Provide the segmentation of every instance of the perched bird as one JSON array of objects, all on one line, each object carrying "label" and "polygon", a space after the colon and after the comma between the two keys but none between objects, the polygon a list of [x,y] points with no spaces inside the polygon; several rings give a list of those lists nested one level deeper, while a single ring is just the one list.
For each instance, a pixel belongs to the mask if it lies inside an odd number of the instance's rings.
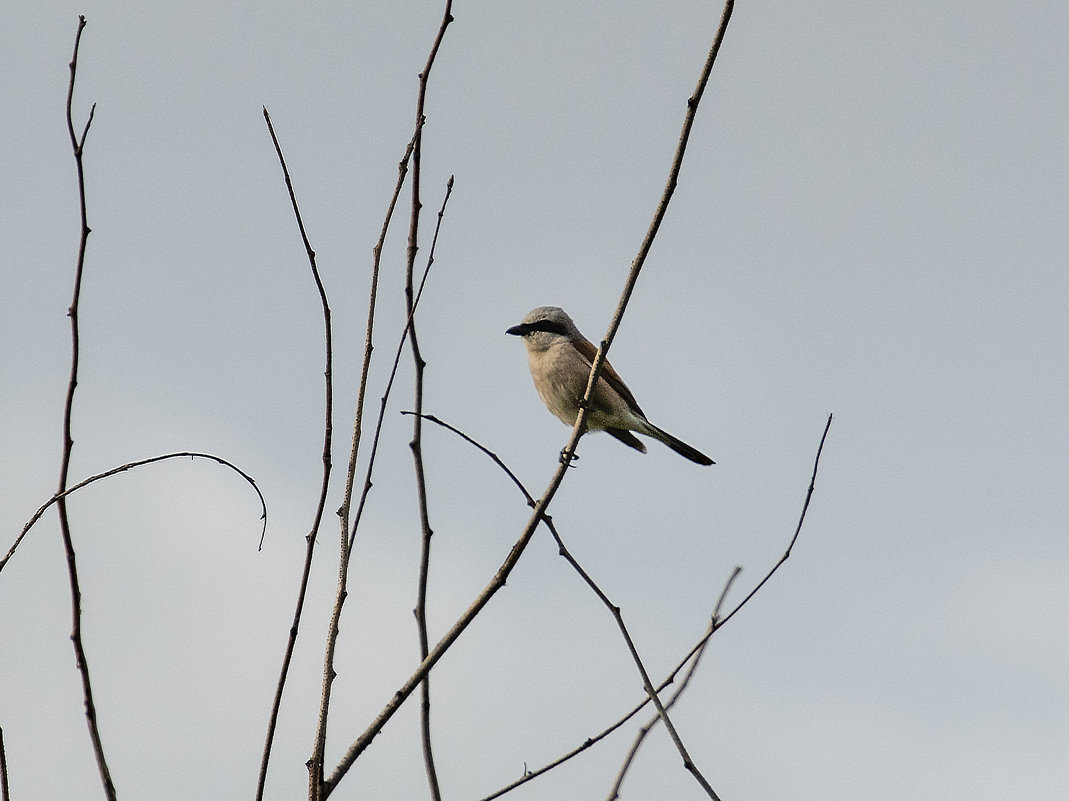
[{"label": "perched bird", "polygon": [[[549,411],[569,426],[574,425],[583,399],[597,348],[581,334],[570,317],[561,308],[548,306],[533,309],[520,324],[507,329],[506,333],[522,337],[527,350],[530,370],[536,390]],[[702,453],[649,422],[630,391],[609,363],[605,360],[585,420],[587,429],[592,431],[603,430],[627,445],[645,454],[646,446],[630,432],[636,432],[659,440],[684,457],[703,466],[715,463]]]}]

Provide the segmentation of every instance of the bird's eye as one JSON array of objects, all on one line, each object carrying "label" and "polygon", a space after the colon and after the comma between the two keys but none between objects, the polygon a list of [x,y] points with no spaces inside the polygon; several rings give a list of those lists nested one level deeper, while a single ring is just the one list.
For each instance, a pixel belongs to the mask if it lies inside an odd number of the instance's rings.
[{"label": "bird's eye", "polygon": [[531,325],[532,330],[543,331],[562,335],[566,335],[567,331],[561,323],[551,320],[539,320]]}]

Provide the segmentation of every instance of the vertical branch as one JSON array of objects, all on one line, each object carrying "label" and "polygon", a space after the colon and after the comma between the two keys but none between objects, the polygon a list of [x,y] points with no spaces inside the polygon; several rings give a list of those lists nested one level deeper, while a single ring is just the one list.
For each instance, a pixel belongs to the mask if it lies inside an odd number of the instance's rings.
[{"label": "vertical branch", "polygon": [[[326,796],[323,786],[323,765],[329,704],[332,683],[336,673],[333,668],[333,659],[340,628],[340,619],[347,593],[348,568],[357,524],[351,522],[351,507],[357,462],[362,436],[367,383],[374,346],[373,339],[382,249],[405,178],[415,139],[408,143],[398,167],[398,176],[377,241],[373,249],[372,275],[369,293],[364,355],[359,383],[343,501],[338,511],[340,527],[340,546],[337,589],[328,629],[320,704],[312,757],[308,760],[309,778],[309,799],[316,801]],[[362,498],[371,490],[370,480],[373,456],[368,468]]]},{"label": "vertical branch", "polygon": [[[417,500],[421,531],[421,552],[415,613],[421,660],[425,659],[429,651],[426,614],[426,604],[431,542],[433,531],[430,525],[427,501],[425,470],[422,453],[422,419],[424,375],[426,364],[420,352],[414,316],[415,306],[414,263],[418,248],[419,223],[422,204],[420,199],[422,148],[422,131],[425,120],[425,100],[431,70],[446,30],[453,18],[451,14],[452,0],[446,0],[442,21],[423,70],[420,74],[416,113],[416,130],[412,160],[411,209],[405,276],[405,294],[408,323],[408,336],[414,364],[414,402],[413,433],[410,445],[413,456],[417,490]],[[430,730],[430,680],[428,675],[421,684],[420,722],[422,751],[432,801],[440,801],[441,795],[433,755]]]},{"label": "vertical branch", "polygon": [[[91,230],[88,225],[83,162],[83,148],[95,111],[93,104],[80,138],[74,129],[72,108],[80,40],[87,19],[80,15],[72,59],[69,65],[70,75],[66,107],[67,126],[76,166],[79,196],[81,229],[72,302],[68,310],[71,325],[72,341],[71,367],[65,403],[63,429],[64,440],[57,495],[66,491],[73,444],[71,423],[75,390],[77,386],[80,348],[78,313],[87,240]],[[81,618],[81,594],[74,547],[71,534],[65,497],[61,497],[57,503],[60,526],[66,556],[71,596],[72,618],[71,638],[81,679],[87,724],[99,772],[107,799],[113,801],[116,797],[116,792],[104,754],[98,724],[87,660],[82,639]]]},{"label": "vertical branch", "polygon": [[321,302],[324,326],[325,348],[325,416],[322,458],[323,466],[321,489],[312,526],[306,538],[306,550],[295,609],[272,704],[257,786],[256,801],[262,801],[268,767],[282,696],[290,666],[305,602],[314,549],[325,507],[332,466],[331,458],[333,393],[333,362],[331,310],[317,265],[315,252],[310,244],[293,188],[290,175],[267,109],[263,106],[263,113],[282,171],[295,217],[306,252],[312,274]]},{"label": "vertical branch", "polygon": [[[417,625],[421,660],[426,658],[429,651],[429,643],[426,612],[431,539],[433,532],[430,526],[427,504],[426,486],[421,446],[422,429],[415,426],[411,445],[416,473],[418,503],[422,535],[420,564],[415,614]],[[437,222],[428,260],[419,288],[409,310],[409,331],[417,373],[415,402],[418,408],[422,408],[422,386],[423,363],[416,343],[413,318],[415,309],[434,258],[434,251],[443,216],[453,185],[452,175],[447,184],[447,190],[437,217]],[[420,715],[422,748],[432,801],[440,801],[441,795],[434,762],[430,730],[430,684],[428,676],[421,685],[421,702]],[[406,283],[406,297],[412,299],[410,284]]]},{"label": "vertical branch", "polygon": [[[429,59],[421,76],[416,129],[399,164],[398,177],[377,242],[373,248],[373,269],[364,353],[343,502],[339,510],[341,533],[338,584],[328,630],[319,716],[313,754],[308,763],[310,775],[310,800],[321,801],[332,791],[334,785],[324,781],[323,765],[331,685],[336,676],[333,660],[340,629],[340,617],[347,595],[347,578],[351,554],[364,503],[370,491],[374,458],[389,388],[383,398],[375,438],[355,519],[352,519],[352,502],[358,452],[362,437],[363,417],[367,380],[373,348],[373,333],[381,255],[387,233],[411,160],[418,148],[423,122],[422,113],[427,77],[448,23],[453,20],[449,10],[452,2],[448,0],[445,18],[434,41]],[[410,317],[406,327],[407,334],[418,298],[410,304]]]}]

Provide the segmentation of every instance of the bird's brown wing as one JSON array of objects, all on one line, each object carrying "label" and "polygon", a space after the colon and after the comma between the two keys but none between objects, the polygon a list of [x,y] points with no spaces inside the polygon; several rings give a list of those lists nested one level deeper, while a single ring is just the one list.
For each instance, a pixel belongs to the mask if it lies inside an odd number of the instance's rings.
[{"label": "bird's brown wing", "polygon": [[[606,358],[600,375],[628,404],[632,410],[645,417],[631,392]],[[584,338],[571,341],[572,343],[588,363],[592,365],[598,349],[589,341]]]}]

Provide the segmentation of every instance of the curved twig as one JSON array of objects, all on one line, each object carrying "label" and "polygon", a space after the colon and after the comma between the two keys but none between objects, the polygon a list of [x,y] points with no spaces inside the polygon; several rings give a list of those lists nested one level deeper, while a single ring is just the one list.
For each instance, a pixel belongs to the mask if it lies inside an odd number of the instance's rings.
[{"label": "curved twig", "polygon": [[201,458],[216,462],[234,471],[253,487],[261,503],[263,524],[261,534],[261,544],[267,527],[267,506],[263,495],[253,478],[228,460],[209,453],[185,451],[159,455],[121,465],[91,476],[55,495],[39,507],[23,528],[8,552],[0,562],[0,572],[4,568],[25,536],[51,506],[60,502],[75,492],[98,481],[131,469],[166,460],[177,458]]},{"label": "curved twig", "polygon": [[256,801],[263,799],[267,772],[281,701],[296,642],[306,596],[314,550],[325,507],[332,467],[331,454],[333,422],[333,357],[331,312],[325,289],[317,266],[315,252],[310,244],[297,201],[283,153],[275,133],[268,111],[264,105],[263,113],[284,177],[292,207],[322,306],[325,343],[325,416],[322,458],[323,466],[321,488],[311,528],[306,538],[306,550],[293,619],[290,628],[270,713],[268,726],[257,784]]}]

